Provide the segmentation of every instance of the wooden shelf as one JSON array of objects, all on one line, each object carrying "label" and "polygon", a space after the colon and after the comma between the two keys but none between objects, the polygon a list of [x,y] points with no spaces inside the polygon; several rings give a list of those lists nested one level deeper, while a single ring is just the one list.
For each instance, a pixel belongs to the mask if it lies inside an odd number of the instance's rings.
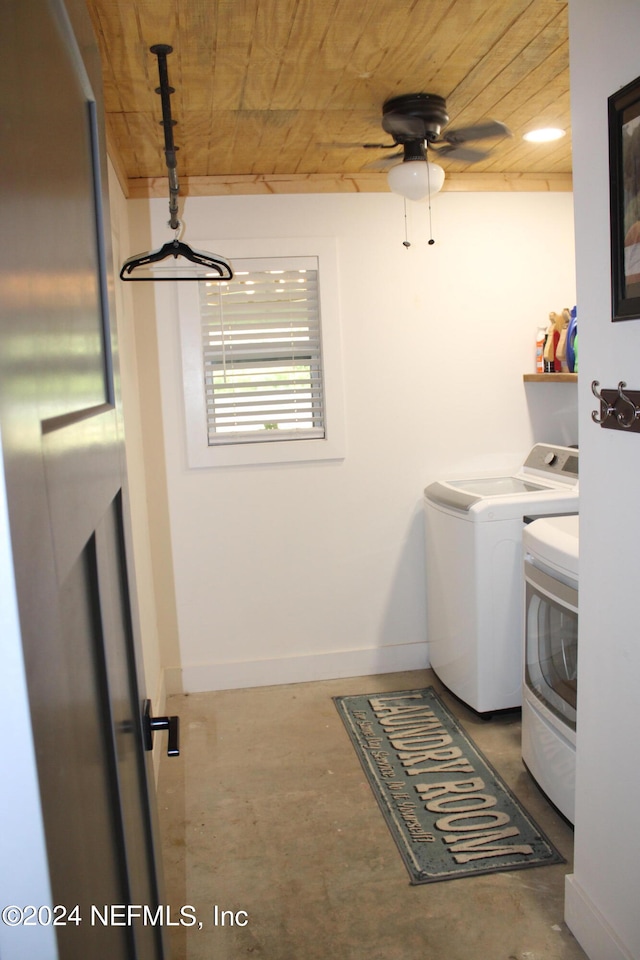
[{"label": "wooden shelf", "polygon": [[566,373],[526,374],[523,375],[523,382],[577,382],[578,377],[578,373],[570,373]]}]

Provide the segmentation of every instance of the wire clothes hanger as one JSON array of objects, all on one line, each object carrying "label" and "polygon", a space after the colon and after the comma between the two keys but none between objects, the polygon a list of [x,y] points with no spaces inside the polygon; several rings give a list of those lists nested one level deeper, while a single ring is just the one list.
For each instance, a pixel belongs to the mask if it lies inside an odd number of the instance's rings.
[{"label": "wire clothes hanger", "polygon": [[[171,113],[170,94],[176,91],[168,83],[167,56],[174,48],[165,44],[157,44],[149,48],[151,52],[157,56],[160,86],[155,90],[161,97],[164,134],[164,149],[169,181],[169,227],[176,232],[174,239],[166,243],[157,250],[132,256],[123,263],[119,276],[121,280],[132,281],[151,281],[164,280],[197,281],[205,279],[209,281],[228,280],[234,278],[231,266],[225,258],[207,252],[195,250],[178,238],[177,234],[181,226],[178,214],[179,183],[177,173],[176,148],[174,144],[173,129],[177,121],[172,119]],[[133,275],[136,270],[172,257],[177,262],[179,257],[204,269],[207,273],[193,271],[179,276],[173,275],[155,275],[150,272],[140,275]]]}]

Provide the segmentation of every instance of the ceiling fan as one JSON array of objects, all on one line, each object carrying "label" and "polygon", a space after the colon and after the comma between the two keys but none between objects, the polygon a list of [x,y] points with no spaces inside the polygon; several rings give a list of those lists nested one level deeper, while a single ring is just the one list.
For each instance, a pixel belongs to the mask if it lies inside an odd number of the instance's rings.
[{"label": "ceiling fan", "polygon": [[333,146],[360,146],[366,149],[393,149],[395,152],[368,165],[369,169],[388,169],[391,189],[411,199],[420,199],[441,189],[444,179],[444,171],[436,164],[431,163],[427,155],[428,150],[441,157],[468,163],[474,163],[486,158],[490,151],[474,146],[466,146],[470,142],[510,137],[511,133],[504,123],[488,120],[464,127],[445,129],[449,121],[445,99],[439,95],[424,93],[413,93],[392,97],[383,104],[382,127],[392,138],[392,143],[337,144]]},{"label": "ceiling fan", "polygon": [[[449,122],[445,99],[437,95],[424,93],[417,93],[393,97],[383,104],[382,128],[393,137],[394,145],[402,146],[403,150],[386,158],[385,163],[392,163],[400,156],[406,157],[407,147],[412,159],[417,159],[416,144],[422,144],[441,156],[469,163],[474,163],[487,157],[490,151],[464,146],[471,141],[502,138],[512,136],[505,124],[494,120],[489,120],[464,127],[443,130]],[[386,149],[386,144],[374,145]]]}]

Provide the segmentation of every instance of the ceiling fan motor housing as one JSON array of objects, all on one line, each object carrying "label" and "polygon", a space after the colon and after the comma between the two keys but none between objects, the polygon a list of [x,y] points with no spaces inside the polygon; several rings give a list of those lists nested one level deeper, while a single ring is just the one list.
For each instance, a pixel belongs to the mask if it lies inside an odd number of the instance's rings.
[{"label": "ceiling fan motor housing", "polygon": [[433,142],[439,138],[442,129],[449,121],[445,99],[437,95],[422,93],[414,93],[391,98],[383,104],[382,128],[393,137],[397,143],[404,143],[418,139]]}]

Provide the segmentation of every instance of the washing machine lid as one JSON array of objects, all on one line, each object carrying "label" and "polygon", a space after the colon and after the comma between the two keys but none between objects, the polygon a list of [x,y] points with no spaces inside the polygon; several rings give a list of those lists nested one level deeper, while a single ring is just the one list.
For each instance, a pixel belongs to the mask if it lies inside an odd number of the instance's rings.
[{"label": "washing machine lid", "polygon": [[543,491],[547,492],[552,488],[536,482],[526,481],[514,476],[493,477],[459,480],[439,481],[432,483],[425,488],[425,496],[428,500],[447,506],[467,511],[483,500],[526,495],[535,492]]},{"label": "washing machine lid", "polygon": [[456,481],[438,481],[427,486],[424,492],[425,501],[469,520],[477,522],[519,518],[523,519],[527,515],[567,514],[578,510],[578,490],[572,486],[544,484],[515,477],[501,477]]},{"label": "washing machine lid", "polygon": [[510,476],[482,477],[436,481],[425,488],[424,495],[426,501],[454,511],[458,511],[468,519],[479,520],[511,519],[531,514],[564,514],[577,511],[578,493],[578,450],[555,445],[538,443],[533,447],[522,466]]},{"label": "washing machine lid", "polygon": [[526,526],[523,535],[524,550],[530,554],[534,561],[563,573],[577,581],[578,577],[579,551],[579,517],[576,515],[547,517],[535,520]]}]

